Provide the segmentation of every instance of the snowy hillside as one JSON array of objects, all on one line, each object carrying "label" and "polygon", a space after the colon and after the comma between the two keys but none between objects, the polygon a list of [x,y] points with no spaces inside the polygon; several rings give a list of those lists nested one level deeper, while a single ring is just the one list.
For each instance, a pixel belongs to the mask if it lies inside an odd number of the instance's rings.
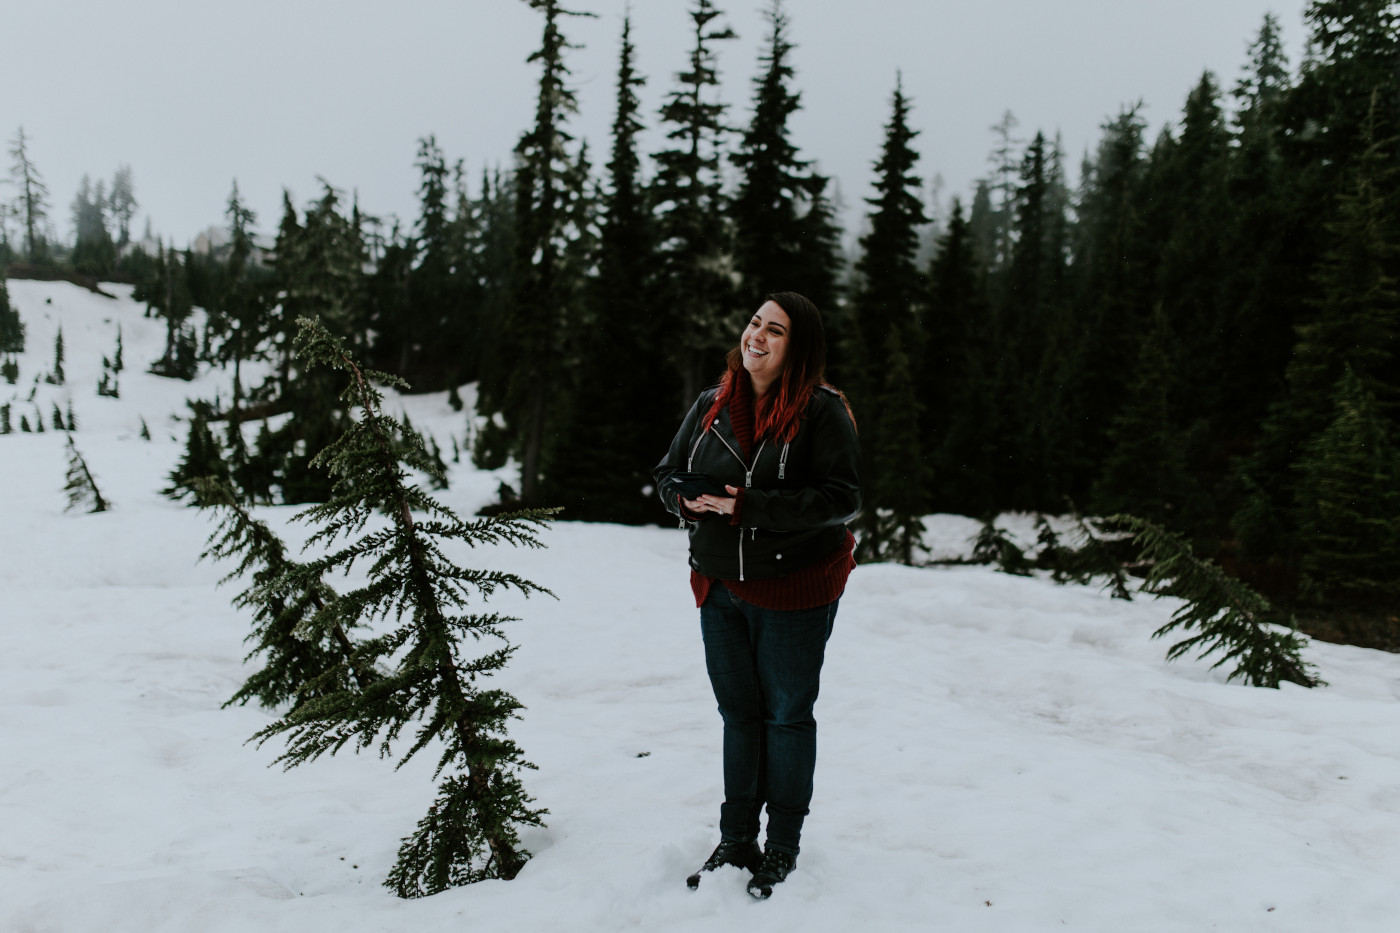
[{"label": "snowy hillside", "polygon": [[[223,568],[197,560],[212,523],[157,493],[181,452],[185,393],[228,396],[227,377],[213,372],[188,385],[144,373],[163,348],[164,327],[126,297],[104,298],[64,283],[8,282],[29,334],[17,385],[0,385],[14,422],[73,407],[76,443],[115,509],[104,514],[65,513],[63,433],[0,436],[0,931],[115,931],[734,931],[1299,931],[1395,931],[1400,902],[1400,657],[1314,642],[1305,651],[1329,687],[1265,690],[1227,684],[1202,661],[1164,662],[1165,645],[1148,637],[1173,611],[1170,600],[1119,602],[1098,591],[971,567],[861,566],[843,598],[823,677],[816,793],[796,871],[767,903],[748,898],[737,869],[726,869],[691,893],[683,882],[717,841],[721,726],[709,691],[679,530],[561,523],[546,531],[547,551],[466,551],[464,563],[512,569],[553,590],[558,597],[492,603],[523,617],[510,631],[520,649],[501,680],[528,708],[511,733],[539,769],[524,776],[549,825],[522,835],[534,858],[515,881],[481,883],[417,901],[400,901],[379,884],[434,793],[427,759],[393,772],[391,762],[346,753],[285,773],[267,766],[279,748],[243,745],[271,716],[262,708],[219,708],[250,673],[243,662],[249,618],[231,608]],[[392,400],[448,451],[467,423],[437,395]],[[465,515],[489,499],[504,475],[478,473],[462,462],[442,498]],[[932,550],[965,549],[976,524],[948,516],[930,518]],[[112,356],[120,324],[126,361],[118,400],[96,396],[103,355]],[[65,336],[65,386],[33,381],[50,370],[58,325]],[[289,507],[259,511],[291,540],[306,537]]]}]

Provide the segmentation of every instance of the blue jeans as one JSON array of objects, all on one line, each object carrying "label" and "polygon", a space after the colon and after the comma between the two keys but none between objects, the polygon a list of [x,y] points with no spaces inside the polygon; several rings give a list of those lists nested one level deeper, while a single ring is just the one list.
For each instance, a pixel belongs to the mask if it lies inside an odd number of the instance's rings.
[{"label": "blue jeans", "polygon": [[813,716],[825,646],[832,630],[839,599],[816,609],[770,610],[742,601],[716,580],[700,612],[707,669],[723,722],[724,802],[721,807],[720,830],[723,839],[757,839],[760,813],[767,803],[767,847],[797,855],[802,825],[812,796],[816,749],[816,722]]}]

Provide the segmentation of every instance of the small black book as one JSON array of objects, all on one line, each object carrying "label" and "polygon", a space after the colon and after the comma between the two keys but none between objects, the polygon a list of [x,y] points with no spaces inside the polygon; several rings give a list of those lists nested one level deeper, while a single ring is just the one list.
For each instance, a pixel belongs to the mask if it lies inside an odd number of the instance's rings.
[{"label": "small black book", "polygon": [[710,495],[728,498],[729,494],[723,485],[708,474],[693,472],[677,472],[670,475],[670,481],[674,484],[674,488],[683,498],[691,500],[697,499],[702,495]]}]

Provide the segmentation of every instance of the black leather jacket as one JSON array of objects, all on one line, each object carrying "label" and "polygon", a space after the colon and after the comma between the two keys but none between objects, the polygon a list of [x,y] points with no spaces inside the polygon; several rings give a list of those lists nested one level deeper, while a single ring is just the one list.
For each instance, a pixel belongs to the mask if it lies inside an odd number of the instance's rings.
[{"label": "black leather jacket", "polygon": [[[701,574],[722,579],[743,580],[783,576],[833,553],[845,538],[845,524],[861,510],[859,440],[844,403],[836,393],[823,387],[815,391],[791,444],[762,439],[746,463],[725,408],[706,432],[701,422],[713,403],[718,386],[702,391],[653,475],[662,503],[689,528],[690,566]],[[708,473],[723,484],[745,489],[739,525],[730,525],[728,516],[709,513],[694,522],[683,515],[670,475],[688,471]]]}]

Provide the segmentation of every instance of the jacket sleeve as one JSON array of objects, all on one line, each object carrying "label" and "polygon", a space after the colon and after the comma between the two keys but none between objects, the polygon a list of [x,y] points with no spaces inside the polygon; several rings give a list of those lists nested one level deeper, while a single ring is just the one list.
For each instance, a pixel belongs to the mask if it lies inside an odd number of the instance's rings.
[{"label": "jacket sleeve", "polygon": [[662,503],[669,512],[687,522],[696,521],[695,517],[683,514],[674,484],[669,481],[672,474],[685,471],[689,447],[698,433],[700,422],[713,400],[713,394],[707,391],[702,393],[690,410],[673,440],[667,453],[654,469],[652,475]]},{"label": "jacket sleeve", "polygon": [[858,435],[844,404],[834,399],[827,399],[813,411],[812,462],[808,472],[812,485],[788,490],[769,490],[754,488],[746,490],[741,521],[742,526],[777,531],[799,531],[842,524],[854,518],[861,508],[860,451]]}]

